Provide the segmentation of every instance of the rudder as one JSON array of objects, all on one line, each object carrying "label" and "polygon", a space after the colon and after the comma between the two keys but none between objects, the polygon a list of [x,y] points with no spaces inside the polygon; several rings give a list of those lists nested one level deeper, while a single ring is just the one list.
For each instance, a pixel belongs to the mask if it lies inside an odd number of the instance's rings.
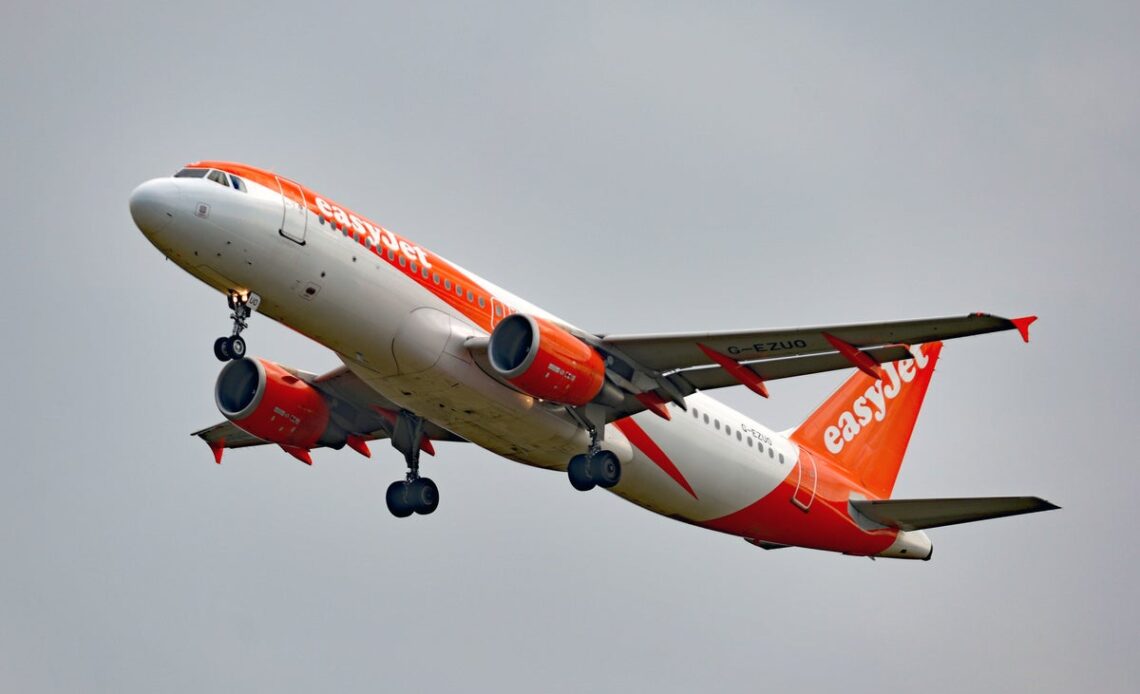
[{"label": "rudder", "polygon": [[942,347],[941,341],[909,348],[915,358],[882,364],[883,379],[876,379],[861,372],[856,373],[802,423],[791,436],[791,440],[828,457],[846,470],[872,494],[884,500],[890,496]]}]

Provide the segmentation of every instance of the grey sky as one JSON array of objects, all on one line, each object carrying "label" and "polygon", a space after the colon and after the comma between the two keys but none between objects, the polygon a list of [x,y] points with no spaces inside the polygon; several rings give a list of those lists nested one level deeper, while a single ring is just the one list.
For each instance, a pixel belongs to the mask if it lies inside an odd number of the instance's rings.
[{"label": "grey sky", "polygon": [[[223,3],[13,6],[0,26],[4,205],[8,218],[3,319],[5,473],[0,484],[0,690],[25,692],[505,690],[509,691],[823,689],[851,691],[1134,690],[1137,677],[1136,421],[1137,257],[1140,18],[1133,3],[899,4],[618,3],[353,9],[336,3]],[[292,176],[581,326],[601,332],[723,329],[914,317],[975,311],[1040,314],[1030,346],[1005,333],[947,344],[895,492],[898,497],[1039,493],[1065,510],[933,531],[934,562],[870,561],[802,550],[767,551],[658,517],[604,493],[575,494],[562,477],[506,462],[471,446],[445,445],[424,465],[442,489],[436,515],[397,522],[381,497],[403,465],[389,447],[367,462],[350,452],[317,452],[312,470],[274,449],[230,453],[221,468],[188,432],[221,419],[212,403],[213,338],[228,328],[224,300],[163,259],[131,224],[125,200],[135,184],[201,157],[244,161]],[[736,388],[721,398],[773,427],[792,427],[841,380],[835,374],[773,384],[769,402]],[[258,317],[248,334],[252,353],[314,371],[336,365],[330,352]]]}]

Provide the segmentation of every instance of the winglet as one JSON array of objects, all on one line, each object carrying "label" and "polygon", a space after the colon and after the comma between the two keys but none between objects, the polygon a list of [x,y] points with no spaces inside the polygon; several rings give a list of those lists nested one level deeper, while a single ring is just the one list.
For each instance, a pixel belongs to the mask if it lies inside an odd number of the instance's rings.
[{"label": "winglet", "polygon": [[844,357],[863,372],[874,379],[882,379],[883,375],[878,363],[866,353],[854,346],[828,333],[824,332],[822,336]]},{"label": "winglet", "polygon": [[1010,319],[1010,321],[1019,332],[1024,342],[1029,343],[1029,326],[1037,320],[1038,320],[1038,316],[1026,316],[1017,318]]},{"label": "winglet", "polygon": [[225,446],[224,441],[207,441],[208,444],[213,454],[216,464],[221,464]]}]

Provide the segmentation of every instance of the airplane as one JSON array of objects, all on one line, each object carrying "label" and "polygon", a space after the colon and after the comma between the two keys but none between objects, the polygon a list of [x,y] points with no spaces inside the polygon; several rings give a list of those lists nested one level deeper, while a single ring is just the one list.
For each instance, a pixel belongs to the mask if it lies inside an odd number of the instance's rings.
[{"label": "airplane", "polygon": [[[271,443],[309,466],[313,449],[347,447],[370,458],[369,442],[386,439],[403,457],[408,472],[386,490],[386,506],[396,518],[435,512],[440,499],[437,485],[421,473],[421,453],[435,454],[434,442],[467,441],[516,462],[563,473],[576,491],[600,488],[665,517],[742,538],[761,549],[800,547],[859,556],[930,560],[933,550],[928,528],[1059,508],[1038,497],[891,499],[891,493],[944,340],[1015,329],[1026,343],[1035,315],[1009,319],[985,313],[902,321],[729,332],[600,335],[579,328],[287,177],[251,165],[203,160],[141,184],[130,194],[129,210],[137,227],[167,258],[226,297],[233,329],[214,342],[214,354],[224,364],[213,390],[224,421],[196,432],[220,465],[224,450]],[[707,391],[740,384],[766,398],[773,380],[851,368],[851,377],[796,428],[777,432],[706,395]],[[248,356],[243,332],[257,311],[334,350],[343,365],[322,375]]]}]

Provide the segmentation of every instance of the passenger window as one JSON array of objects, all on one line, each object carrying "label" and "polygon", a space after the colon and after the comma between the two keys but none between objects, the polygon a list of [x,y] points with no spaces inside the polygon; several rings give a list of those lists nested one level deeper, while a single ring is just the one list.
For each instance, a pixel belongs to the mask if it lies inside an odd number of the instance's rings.
[{"label": "passenger window", "polygon": [[758,451],[762,454],[764,451],[764,447],[762,442],[758,441],[757,444]]},{"label": "passenger window", "polygon": [[782,464],[786,461],[784,461],[784,456],[781,452],[778,457],[780,463]]},{"label": "passenger window", "polygon": [[417,263],[413,260],[410,264],[410,271],[414,274],[418,272],[419,270]]},{"label": "passenger window", "polygon": [[393,250],[388,248],[387,253],[387,257],[389,261],[394,261],[395,259],[395,254]]},{"label": "passenger window", "polygon": [[445,279],[444,284],[444,286],[445,290],[449,290],[452,288],[452,284],[450,280]]},{"label": "passenger window", "polygon": [[495,309],[495,315],[501,317],[503,313],[503,310],[501,306],[496,306]]},{"label": "passenger window", "polygon": [[720,419],[715,419],[714,421],[714,425],[715,429],[719,431],[721,427],[719,420]]},{"label": "passenger window", "polygon": [[422,268],[422,276],[425,280],[429,278],[429,271],[427,267],[423,267],[425,268]]},{"label": "passenger window", "polygon": [[694,408],[693,407],[692,412],[694,418],[699,418],[699,414],[696,408]]},{"label": "passenger window", "polygon": [[725,430],[726,435],[730,436],[731,438],[731,429],[726,423]]},{"label": "passenger window", "polygon": [[223,172],[216,170],[211,170],[207,176],[208,179],[221,185],[229,189],[230,184],[226,176]]},{"label": "passenger window", "polygon": [[742,440],[742,435],[740,431],[737,431],[736,433],[736,437],[738,441],[738,442]]},{"label": "passenger window", "polygon": [[709,417],[707,413],[703,415],[703,421],[706,425],[710,422]]},{"label": "passenger window", "polygon": [[398,259],[398,264],[399,262],[400,267],[404,267],[407,265],[407,261],[404,255],[401,254]]},{"label": "passenger window", "polygon": [[774,459],[774,448],[773,450],[770,446],[768,450],[769,457]]},{"label": "passenger window", "polygon": [[484,308],[486,304],[484,297],[480,296],[478,298],[478,304],[480,308]]},{"label": "passenger window", "polygon": [[467,293],[467,298],[468,302],[473,302],[474,300],[474,295],[472,291],[468,290]]},{"label": "passenger window", "polygon": [[458,297],[462,297],[463,295],[463,291],[462,287],[458,284],[457,285],[456,283],[455,292]]},{"label": "passenger window", "polygon": [[748,437],[747,439],[747,443],[748,447],[753,447],[753,441],[751,437]]},{"label": "passenger window", "polygon": [[436,273],[432,273],[432,280],[434,284],[439,285],[440,283],[440,276]]}]

